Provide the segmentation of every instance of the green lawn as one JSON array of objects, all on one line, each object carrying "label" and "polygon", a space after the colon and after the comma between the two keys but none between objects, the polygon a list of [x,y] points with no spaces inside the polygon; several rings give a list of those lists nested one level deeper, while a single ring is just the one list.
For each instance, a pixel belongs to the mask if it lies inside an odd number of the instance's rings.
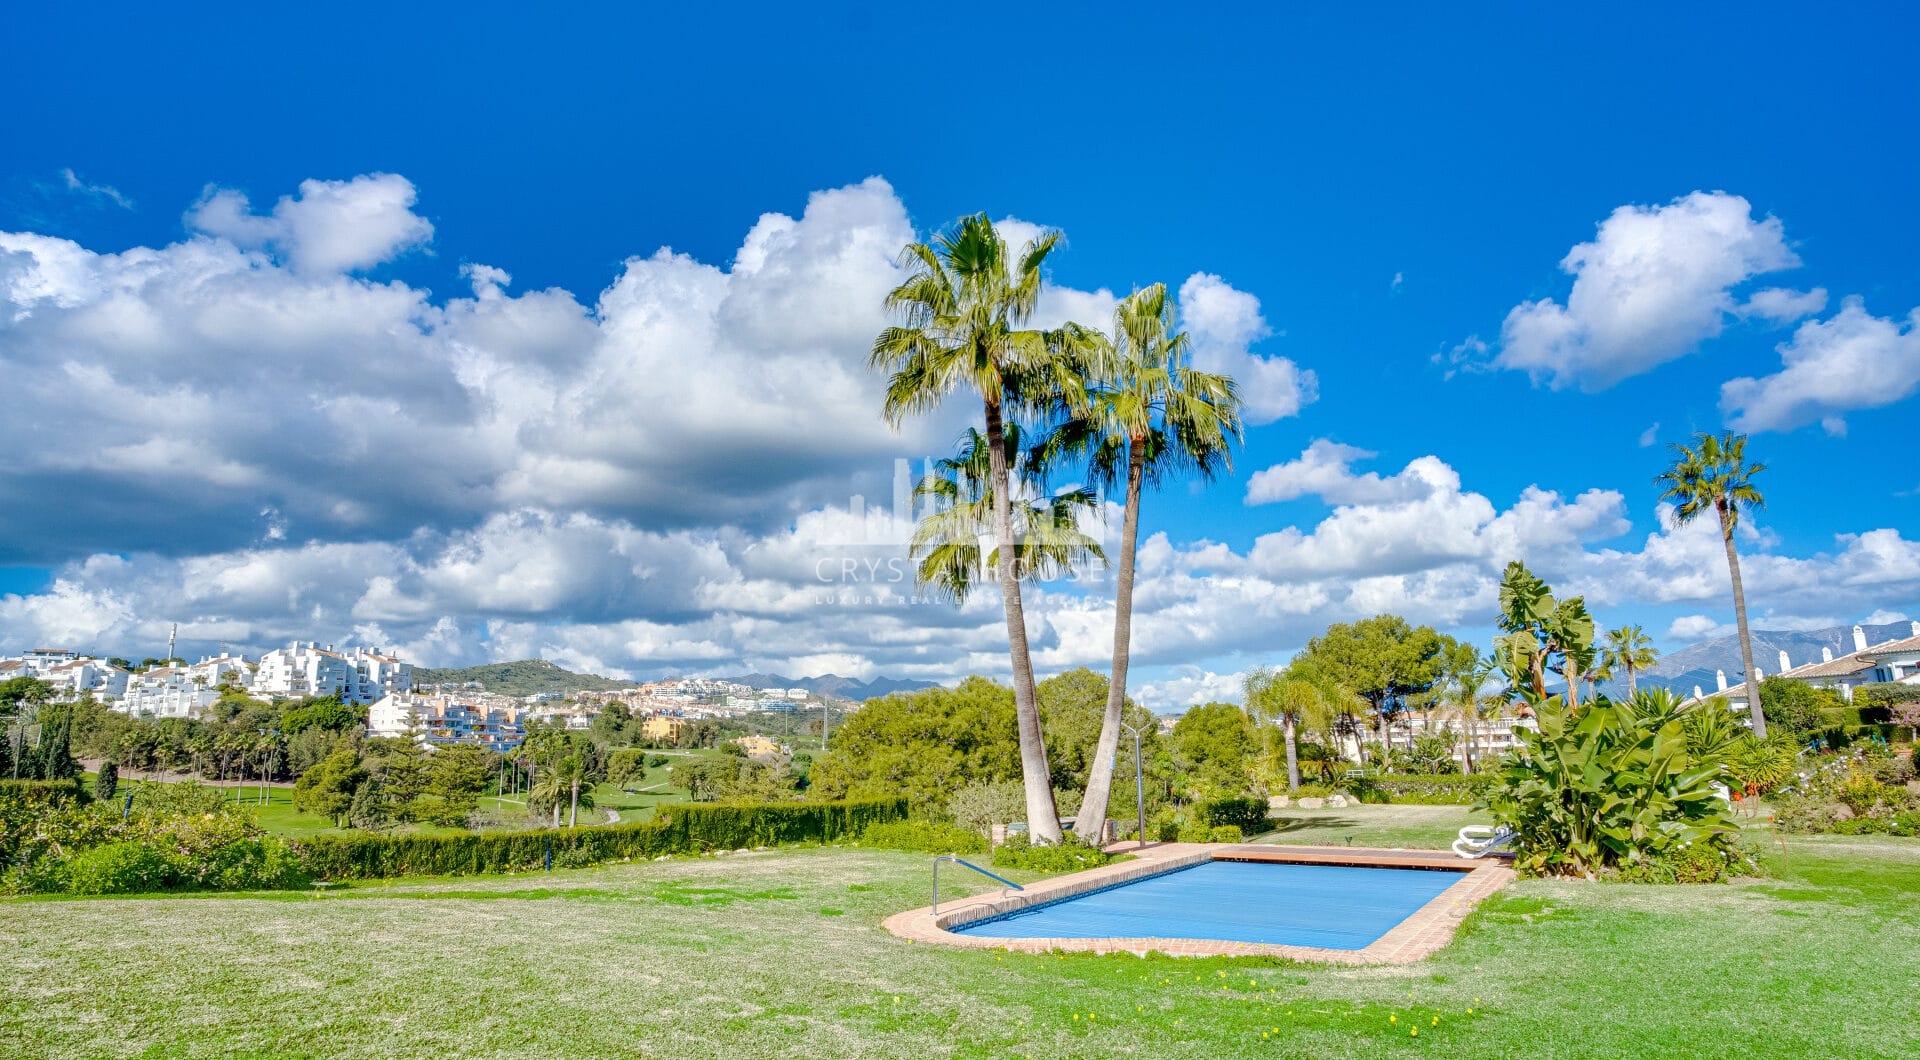
[{"label": "green lawn", "polygon": [[[581,824],[603,824],[609,821],[605,808],[618,812],[623,823],[650,819],[658,805],[688,802],[689,791],[674,782],[671,766],[721,754],[715,750],[668,751],[648,752],[669,757],[668,766],[648,768],[646,777],[632,786],[637,794],[625,795],[620,786],[602,783],[595,788],[595,810],[581,812]],[[249,786],[227,785],[230,796],[254,810],[259,824],[271,833],[293,838],[333,834],[351,834],[350,830],[334,828],[330,820],[294,809],[292,786],[268,786],[265,803],[261,801],[262,789],[257,783]],[[482,797],[479,809],[496,814],[502,821],[515,822],[525,813],[525,793]],[[421,824],[404,826],[407,830],[429,834],[454,834],[463,830]],[[122,780],[122,792],[147,780]],[[82,779],[91,790],[93,774],[85,774]]]},{"label": "green lawn", "polygon": [[[1775,879],[1695,888],[1522,881],[1486,903],[1449,948],[1411,968],[1346,969],[1245,960],[1023,955],[908,945],[883,932],[882,917],[928,900],[928,858],[867,849],[817,848],[490,878],[392,881],[331,894],[0,902],[0,1051],[10,1056],[505,1056],[818,1057],[1027,1056],[1891,1057],[1920,1055],[1915,939],[1920,937],[1920,840],[1826,838],[1792,840]],[[1451,834],[1434,820],[1395,825],[1383,816],[1372,827]],[[1300,831],[1361,827],[1337,817]]]},{"label": "green lawn", "polygon": [[1491,824],[1490,816],[1472,813],[1465,806],[1413,806],[1358,804],[1340,809],[1309,810],[1294,808],[1274,811],[1272,832],[1260,841],[1293,845],[1350,846],[1420,849],[1447,849],[1465,824]]}]

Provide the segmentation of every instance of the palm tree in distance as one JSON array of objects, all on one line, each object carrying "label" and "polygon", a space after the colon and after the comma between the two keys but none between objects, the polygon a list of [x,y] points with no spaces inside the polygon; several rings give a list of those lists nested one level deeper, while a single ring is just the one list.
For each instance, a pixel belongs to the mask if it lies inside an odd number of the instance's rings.
[{"label": "palm tree in distance", "polygon": [[1766,738],[1766,726],[1755,673],[1745,600],[1734,536],[1741,512],[1764,508],[1764,497],[1751,481],[1767,467],[1745,461],[1746,435],[1728,432],[1718,437],[1704,433],[1696,434],[1693,445],[1674,443],[1674,464],[1654,481],[1665,488],[1660,499],[1674,501],[1677,524],[1684,525],[1711,511],[1717,519],[1728,560],[1753,732],[1760,738]]},{"label": "palm tree in distance", "polygon": [[1244,680],[1244,693],[1247,710],[1261,725],[1277,722],[1281,728],[1284,746],[1289,792],[1297,792],[1300,782],[1298,732],[1302,727],[1317,731],[1331,728],[1334,710],[1316,683],[1288,672],[1262,667],[1249,671]]},{"label": "palm tree in distance", "polygon": [[1143,488],[1187,472],[1206,480],[1230,465],[1230,446],[1241,434],[1240,400],[1234,380],[1223,374],[1202,371],[1191,366],[1189,336],[1173,330],[1174,308],[1164,284],[1154,284],[1120,301],[1114,310],[1111,340],[1096,339],[1103,351],[1091,361],[1104,370],[1091,383],[1084,413],[1069,409],[1045,447],[1052,457],[1085,456],[1092,478],[1110,493],[1119,486],[1125,498],[1116,585],[1114,638],[1108,699],[1076,827],[1082,836],[1102,835],[1126,695],[1139,519]]},{"label": "palm tree in distance", "polygon": [[[931,499],[933,510],[918,523],[909,547],[919,585],[956,602],[964,602],[981,573],[998,562],[994,547],[981,544],[992,537],[994,503],[986,435],[969,427],[956,456],[938,460],[933,473],[916,484],[914,497]],[[1098,540],[1079,531],[1080,516],[1098,506],[1098,496],[1092,488],[1078,488],[1035,499],[1018,495],[1014,504],[1016,574],[1023,580],[1043,580],[1070,574],[1091,560],[1106,560]],[[1019,427],[1008,424],[1004,441],[1012,478],[1022,486],[1032,488],[1029,455],[1021,451]]]},{"label": "palm tree in distance", "polygon": [[1657,664],[1659,654],[1651,639],[1640,625],[1631,625],[1608,630],[1604,651],[1604,667],[1608,678],[1619,672],[1624,672],[1629,686],[1627,698],[1631,699],[1637,690],[1636,674]]},{"label": "palm tree in distance", "polygon": [[909,276],[888,294],[884,304],[900,323],[883,329],[872,344],[870,367],[890,373],[882,415],[896,429],[907,416],[933,410],[957,389],[972,392],[983,405],[995,547],[994,559],[1007,625],[1029,833],[1037,843],[1059,843],[1062,836],[1053,796],[1015,559],[1015,541],[1009,463],[1004,442],[1007,423],[1065,399],[1072,405],[1082,404],[1073,395],[1089,372],[1080,357],[1088,351],[1082,330],[1071,326],[1051,332],[1027,327],[1042,287],[1041,267],[1058,242],[1059,233],[1046,233],[1013,255],[985,213],[968,217],[929,243],[908,243],[900,256]]},{"label": "palm tree in distance", "polygon": [[554,827],[559,827],[559,808],[563,797],[569,801],[568,827],[576,827],[578,810],[583,806],[590,809],[594,806],[593,785],[596,778],[589,762],[579,754],[569,754],[552,765],[536,784],[530,795],[531,801],[551,805]]}]

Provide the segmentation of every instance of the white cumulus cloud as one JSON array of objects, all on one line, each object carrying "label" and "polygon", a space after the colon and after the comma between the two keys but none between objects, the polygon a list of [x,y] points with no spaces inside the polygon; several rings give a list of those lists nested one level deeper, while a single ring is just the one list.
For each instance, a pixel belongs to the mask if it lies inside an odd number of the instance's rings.
[{"label": "white cumulus cloud", "polygon": [[[1503,325],[1496,366],[1525,371],[1556,389],[1571,386],[1597,391],[1692,352],[1703,341],[1720,334],[1727,320],[1741,311],[1732,289],[1758,275],[1796,267],[1800,261],[1787,245],[1782,224],[1776,218],[1754,219],[1747,199],[1726,193],[1697,191],[1663,206],[1621,206],[1600,225],[1595,240],[1574,246],[1560,264],[1575,280],[1565,303],[1547,298],[1522,303],[1510,311]],[[1763,315],[1805,311],[1809,296],[1764,291],[1751,305]]]},{"label": "white cumulus cloud", "polygon": [[1257,355],[1249,350],[1252,344],[1272,333],[1254,295],[1235,289],[1219,276],[1208,273],[1194,273],[1179,287],[1178,297],[1181,325],[1192,337],[1195,366],[1209,371],[1226,372],[1239,383],[1247,422],[1256,426],[1295,415],[1318,397],[1318,378],[1311,369],[1305,369],[1286,357]]},{"label": "white cumulus cloud", "polygon": [[1832,319],[1802,323],[1790,341],[1778,347],[1783,370],[1765,377],[1740,377],[1722,384],[1721,407],[1733,428],[1743,431],[1783,431],[1820,421],[1830,433],[1844,434],[1844,413],[1854,410],[1881,407],[1903,400],[1920,388],[1920,307],[1912,311],[1904,322],[1868,314],[1861,299],[1851,296]]}]

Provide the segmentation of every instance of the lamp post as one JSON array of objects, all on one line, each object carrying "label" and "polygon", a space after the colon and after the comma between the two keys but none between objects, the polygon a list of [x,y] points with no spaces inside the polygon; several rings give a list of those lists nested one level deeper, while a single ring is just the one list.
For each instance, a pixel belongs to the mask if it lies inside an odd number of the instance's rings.
[{"label": "lamp post", "polygon": [[1141,733],[1137,728],[1122,721],[1121,726],[1132,735],[1134,742],[1136,773],[1136,795],[1138,820],[1137,849],[1144,849],[1145,839],[1144,788],[1141,755]]}]

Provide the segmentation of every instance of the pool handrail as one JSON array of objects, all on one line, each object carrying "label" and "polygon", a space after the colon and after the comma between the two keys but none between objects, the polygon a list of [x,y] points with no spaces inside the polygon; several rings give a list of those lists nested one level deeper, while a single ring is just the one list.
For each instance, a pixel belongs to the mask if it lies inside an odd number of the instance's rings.
[{"label": "pool handrail", "polygon": [[932,915],[937,916],[939,896],[938,882],[939,864],[944,861],[961,865],[1016,890],[1025,890],[1022,886],[957,856],[949,854],[935,856],[933,860],[933,892]]}]

